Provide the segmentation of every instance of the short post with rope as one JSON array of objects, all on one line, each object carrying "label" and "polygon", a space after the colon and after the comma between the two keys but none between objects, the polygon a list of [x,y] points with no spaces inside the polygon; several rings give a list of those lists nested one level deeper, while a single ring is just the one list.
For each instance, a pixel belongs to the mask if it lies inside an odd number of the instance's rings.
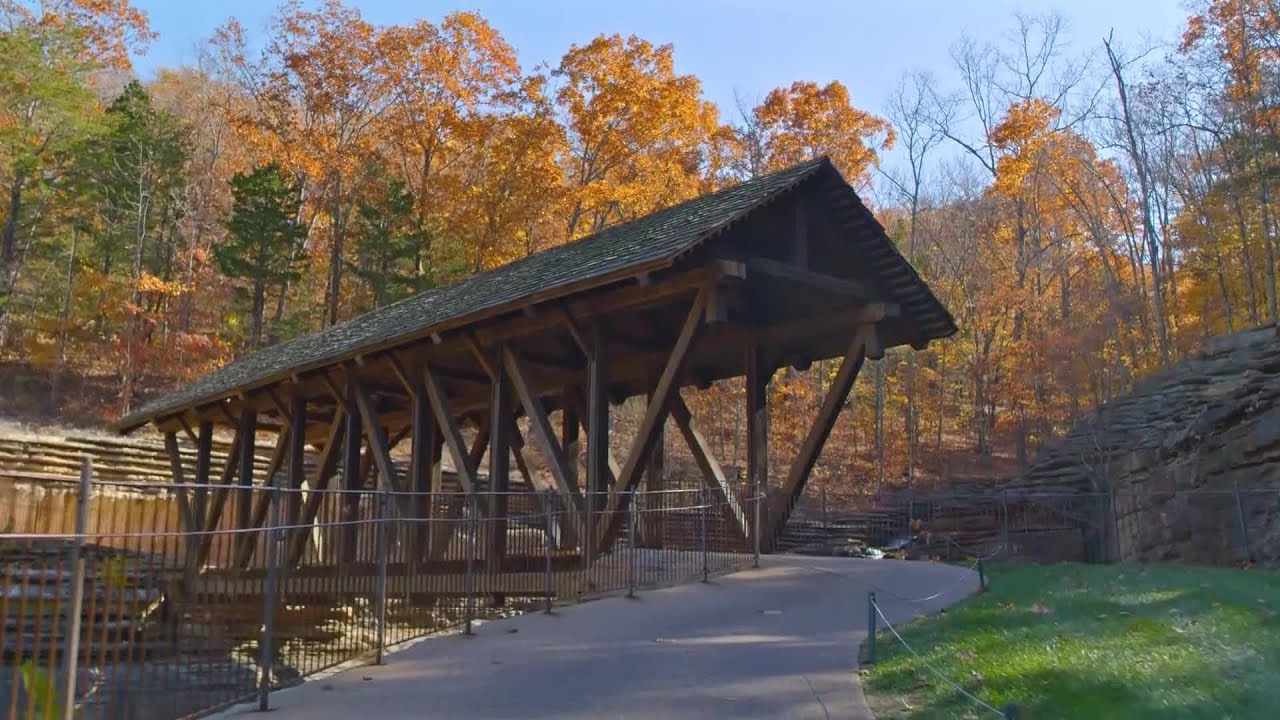
[{"label": "short post with rope", "polygon": [[867,596],[868,608],[868,617],[865,664],[874,664],[876,656],[877,609],[874,591],[870,591]]}]

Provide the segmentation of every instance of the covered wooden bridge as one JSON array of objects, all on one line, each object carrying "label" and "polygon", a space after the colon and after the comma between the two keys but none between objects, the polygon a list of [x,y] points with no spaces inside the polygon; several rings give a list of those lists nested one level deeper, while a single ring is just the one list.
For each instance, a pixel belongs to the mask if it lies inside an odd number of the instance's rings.
[{"label": "covered wooden bridge", "polygon": [[[661,432],[670,418],[687,442],[707,484],[731,509],[744,540],[769,547],[801,493],[865,358],[879,358],[886,348],[905,344],[919,349],[956,331],[952,319],[829,160],[823,157],[716,192],[353,318],[345,323],[250,354],[141,408],[118,423],[121,433],[152,424],[167,436],[176,482],[205,486],[177,491],[183,525],[196,531],[225,527],[228,496],[251,497],[256,443],[273,443],[272,474],[283,472],[292,488],[361,488],[365,482],[361,466],[374,468],[379,487],[426,492],[441,488],[441,457],[447,452],[462,491],[481,494],[486,518],[506,518],[513,461],[523,471],[523,450],[534,446],[550,472],[548,487],[576,519],[562,528],[564,539],[590,556],[607,550],[620,532],[631,489],[661,487]],[[839,370],[786,476],[767,476],[768,384],[776,369],[842,357]],[[749,494],[736,497],[679,391],[738,376],[746,376]],[[646,410],[628,447],[610,447],[609,406],[639,394],[647,398]],[[314,523],[321,494],[310,493],[285,507],[287,525]],[[267,516],[261,503],[234,502],[233,527],[259,527]],[[222,468],[210,462],[212,437],[220,425],[237,438]],[[486,551],[498,568],[506,553],[504,527],[496,523]],[[178,444],[183,434],[198,448],[193,474],[180,462]],[[427,517],[436,509],[408,499],[394,508],[403,517]],[[411,462],[403,473],[392,460],[392,450],[403,441],[411,447]],[[292,563],[305,553],[309,535],[298,531],[288,543]],[[430,532],[416,539],[423,558],[441,557]],[[208,543],[195,543],[189,562],[202,567],[208,555]],[[768,495],[758,519],[745,498]],[[236,555],[247,561],[253,540],[246,539]],[[488,449],[487,474],[477,467]]]}]

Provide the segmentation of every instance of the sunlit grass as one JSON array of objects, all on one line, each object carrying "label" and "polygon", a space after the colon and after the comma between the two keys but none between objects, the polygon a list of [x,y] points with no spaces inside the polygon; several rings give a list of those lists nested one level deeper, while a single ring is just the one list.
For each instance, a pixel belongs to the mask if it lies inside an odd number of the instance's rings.
[{"label": "sunlit grass", "polygon": [[[990,569],[991,590],[953,607],[946,613],[921,619],[898,629],[906,640],[934,667],[996,708],[1016,702],[1022,718],[1260,718],[1280,718],[1280,572],[1175,566],[1138,567],[1064,564],[1049,566],[1026,565]],[[878,660],[862,680],[877,718],[954,718],[994,716],[938,681],[883,629],[878,637]]]}]

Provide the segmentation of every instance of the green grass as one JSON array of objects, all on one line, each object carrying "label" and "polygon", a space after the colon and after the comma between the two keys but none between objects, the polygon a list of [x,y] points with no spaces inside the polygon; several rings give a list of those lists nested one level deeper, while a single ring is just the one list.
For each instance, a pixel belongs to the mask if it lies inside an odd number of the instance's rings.
[{"label": "green grass", "polygon": [[[1018,704],[1021,718],[1155,718],[1280,719],[1280,572],[1167,565],[1144,567],[1064,564],[1011,566],[990,569],[990,591],[970,598],[942,613],[906,624],[898,630],[929,664],[991,705]],[[994,716],[941,683],[883,627],[877,637],[878,661],[864,672],[863,684],[876,718],[957,718]]]}]

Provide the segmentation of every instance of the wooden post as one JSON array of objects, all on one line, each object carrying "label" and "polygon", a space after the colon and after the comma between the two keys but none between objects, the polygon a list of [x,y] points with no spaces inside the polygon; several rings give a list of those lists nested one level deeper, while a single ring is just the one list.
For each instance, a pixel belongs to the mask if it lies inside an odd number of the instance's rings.
[{"label": "wooden post", "polygon": [[411,444],[410,489],[414,493],[413,504],[416,521],[413,526],[409,559],[415,567],[419,559],[429,554],[430,534],[428,530],[428,520],[431,513],[432,493],[439,489],[432,483],[439,464],[440,444],[434,418],[419,377],[416,382],[418,387],[411,400]]},{"label": "wooden post", "polygon": [[180,521],[185,532],[197,532],[201,529],[194,515],[186,482],[180,450],[175,432],[165,432],[164,440],[171,466],[171,480],[174,485]]},{"label": "wooden post", "polygon": [[361,460],[361,451],[363,438],[360,412],[355,397],[355,378],[348,378],[346,392],[347,398],[346,402],[347,410],[343,446],[343,478],[339,517],[342,524],[339,559],[342,563],[352,563],[356,558],[361,527],[356,523],[359,515],[360,491],[362,487]]},{"label": "wooden post", "polygon": [[588,329],[588,341],[590,348],[587,371],[588,398],[586,411],[587,445],[585,516],[584,563],[589,567],[593,561],[594,549],[598,523],[598,512],[602,506],[600,493],[610,486],[610,474],[608,464],[609,429],[608,368],[606,350],[607,341],[602,328],[598,322],[590,322]]},{"label": "wooden post", "polygon": [[307,419],[307,398],[299,393],[292,397],[290,403],[290,420],[291,426],[289,439],[288,472],[289,480],[283,506],[285,520],[284,525],[291,527],[297,525],[301,515],[302,503],[301,491],[306,480],[305,456]]},{"label": "wooden post", "polygon": [[209,497],[209,485],[211,481],[213,425],[211,421],[203,420],[199,423],[196,453],[194,482],[196,486],[193,492],[193,510],[202,531],[207,517]]},{"label": "wooden post", "polygon": [[[257,419],[256,411],[247,405],[241,411],[239,420],[242,436],[242,447],[239,459],[239,467],[237,480],[238,488],[236,499],[235,528],[246,531],[251,525],[251,518],[253,495],[253,473],[256,453],[255,447]],[[242,532],[237,535],[235,544],[238,548],[244,546],[252,533]]]},{"label": "wooden post", "polygon": [[662,548],[665,534],[664,520],[665,512],[661,510],[666,504],[664,471],[665,459],[665,424],[657,429],[657,436],[645,470],[645,479],[646,489],[652,494],[647,508],[656,511],[649,514],[646,522],[641,524],[644,540],[649,547]]},{"label": "wooden post", "polygon": [[566,479],[571,488],[577,491],[579,487],[578,476],[578,467],[581,452],[580,437],[580,423],[576,404],[569,399],[570,392],[566,390],[561,409],[561,443],[564,454]]},{"label": "wooden post", "polygon": [[325,492],[337,470],[346,427],[344,410],[339,405],[331,419],[327,436],[323,446],[315,477],[309,481],[307,497],[297,526],[289,531],[289,545],[286,566],[293,567],[301,562],[312,534],[310,529],[319,513],[325,497]]},{"label": "wooden post", "polygon": [[762,529],[767,526],[768,468],[768,436],[769,428],[768,385],[772,368],[765,367],[762,348],[753,343],[746,350],[746,375],[747,443],[747,473],[752,515],[750,536],[755,562],[758,567],[760,553],[772,550],[772,539],[763,538]]},{"label": "wooden post", "polygon": [[489,572],[500,572],[506,554],[507,528],[510,482],[511,417],[514,413],[511,400],[511,387],[502,349],[498,348],[491,362],[492,374],[489,431],[489,537],[487,545],[486,564]]}]

